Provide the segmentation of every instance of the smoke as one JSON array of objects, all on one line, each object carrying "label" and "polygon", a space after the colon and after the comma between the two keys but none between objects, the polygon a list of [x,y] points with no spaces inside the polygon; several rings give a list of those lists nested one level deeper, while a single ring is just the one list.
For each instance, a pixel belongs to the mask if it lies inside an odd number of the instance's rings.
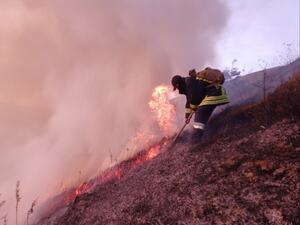
[{"label": "smoke", "polygon": [[132,0],[63,0],[0,0],[0,160],[0,192],[7,201],[6,208],[2,207],[0,213],[9,212],[9,221],[13,221],[14,192],[16,181],[21,180],[20,192],[22,199],[20,203],[20,212],[26,213],[32,201],[48,192],[52,194],[62,188],[75,183],[82,179],[93,175],[106,166],[110,150],[116,159],[130,138],[140,129],[149,128],[153,121],[147,104],[152,90],[156,85],[169,82],[171,76],[175,74],[186,74],[190,68],[203,66],[208,63],[212,63],[215,57],[214,46],[228,19],[227,8],[221,0],[190,0],[186,1],[176,0],[154,0],[150,1]]}]

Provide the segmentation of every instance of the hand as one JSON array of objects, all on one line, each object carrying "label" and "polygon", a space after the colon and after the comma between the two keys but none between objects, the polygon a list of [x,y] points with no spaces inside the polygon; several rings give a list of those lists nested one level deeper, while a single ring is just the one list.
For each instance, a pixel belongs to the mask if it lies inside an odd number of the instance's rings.
[{"label": "hand", "polygon": [[190,117],[191,113],[185,113],[185,119],[188,119]]}]

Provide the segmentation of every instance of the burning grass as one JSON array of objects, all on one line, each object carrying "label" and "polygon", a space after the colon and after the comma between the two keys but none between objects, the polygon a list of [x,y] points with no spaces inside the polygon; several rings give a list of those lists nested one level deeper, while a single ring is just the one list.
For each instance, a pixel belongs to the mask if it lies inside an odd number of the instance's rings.
[{"label": "burning grass", "polygon": [[168,86],[162,85],[158,85],[154,90],[152,94],[152,98],[149,103],[149,106],[155,117],[157,121],[159,126],[163,133],[166,138],[176,130],[176,114],[174,105],[170,104],[168,98],[170,93],[172,89]]},{"label": "burning grass", "polygon": [[102,173],[97,177],[91,180],[80,185],[72,191],[74,193],[69,196],[68,197],[66,203],[73,201],[76,197],[81,195],[94,189],[97,185],[102,184],[108,182],[112,180],[118,180],[135,168],[137,167],[146,161],[150,160],[156,157],[161,151],[163,147],[167,145],[168,141],[167,139],[162,139],[161,142],[142,151],[137,153],[135,156],[118,164],[113,167],[108,169]]},{"label": "burning grass", "polygon": [[[67,205],[83,194],[91,192],[97,186],[111,181],[118,180],[143,163],[154,158],[161,153],[163,147],[167,145],[170,136],[172,136],[176,130],[176,114],[174,105],[169,102],[170,94],[172,90],[169,86],[163,85],[158,85],[153,91],[149,103],[149,107],[162,133],[163,137],[160,142],[154,145],[148,144],[152,142],[156,134],[144,134],[143,132],[139,132],[130,140],[128,144],[131,150],[132,151],[137,153],[132,157],[106,170],[94,178],[82,183],[76,187],[74,187],[49,200],[45,205],[44,209],[41,209],[43,215],[46,216],[57,210]],[[141,149],[141,147],[150,146],[142,151],[136,151]],[[111,162],[112,160],[112,155],[110,152]]]},{"label": "burning grass", "polygon": [[[299,224],[299,172],[300,168],[298,150],[299,145],[287,148],[281,143],[295,136],[299,137],[299,122],[293,122],[284,120],[273,125],[264,132],[257,132],[251,135],[246,135],[244,139],[231,141],[222,139],[212,145],[199,147],[195,145],[190,148],[181,146],[160,155],[152,161],[137,168],[119,182],[109,182],[100,186],[91,193],[83,195],[70,205],[64,214],[53,222],[43,223],[48,225],[53,224],[59,225],[76,224],[80,225],[99,224],[134,224],[138,225],[157,224],[234,224],[238,221],[242,224]],[[189,150],[198,148],[198,152]],[[276,219],[272,215],[277,215]]]},{"label": "burning grass", "polygon": [[162,152],[164,147],[168,145],[169,139],[163,138],[159,143],[141,151],[131,158],[120,163],[106,170],[100,174],[96,177],[85,182],[64,192],[49,200],[45,205],[44,209],[41,209],[41,213],[44,217],[67,205],[86,193],[92,192],[98,185],[104,185],[104,184],[112,181],[116,181],[120,179],[139,166],[145,162],[153,159],[157,156]]},{"label": "burning grass", "polygon": [[[266,132],[258,131],[253,134],[248,133],[248,124],[260,124],[260,110],[270,107],[281,99],[287,100],[292,96],[296,97],[292,102],[293,107],[297,106],[300,92],[296,93],[300,85],[298,77],[296,82],[287,84],[270,96],[268,101],[253,105],[228,113],[229,119],[225,120],[224,114],[220,117],[224,123],[236,118],[229,117],[236,113],[242,118],[246,116],[250,118],[240,124],[236,123],[229,124],[227,135],[233,133],[246,134],[243,139],[228,141],[227,137],[219,140],[198,150],[199,146],[195,146],[199,154],[195,151],[191,152],[186,148],[176,148],[166,154],[162,154],[146,166],[140,166],[143,162],[155,158],[162,150],[168,139],[163,139],[159,144],[148,148],[129,159],[107,170],[96,178],[73,189],[60,197],[71,197],[68,201],[70,202],[77,198],[62,217],[57,220],[55,224],[89,224],[97,223],[102,224],[180,224],[213,224],[219,221],[224,221],[229,224],[233,224],[239,221],[244,224],[259,224],[276,221],[276,224],[299,224],[299,209],[297,201],[299,197],[299,188],[296,184],[299,180],[299,156],[295,149],[299,149],[299,142],[286,145],[282,140],[291,140],[294,136],[299,138],[299,123],[283,121],[269,128],[264,128]],[[281,115],[277,108],[271,116],[273,122],[276,118],[285,118],[290,112]],[[103,184],[92,193],[84,195],[84,193],[90,192],[98,184]],[[234,130],[236,125],[240,125],[241,130]],[[109,182],[122,178],[122,182]],[[289,196],[282,199],[282,192]],[[279,132],[279,128],[285,129]],[[290,126],[294,127],[292,132]],[[130,176],[125,176],[130,172]],[[285,103],[280,106],[284,107]]]}]

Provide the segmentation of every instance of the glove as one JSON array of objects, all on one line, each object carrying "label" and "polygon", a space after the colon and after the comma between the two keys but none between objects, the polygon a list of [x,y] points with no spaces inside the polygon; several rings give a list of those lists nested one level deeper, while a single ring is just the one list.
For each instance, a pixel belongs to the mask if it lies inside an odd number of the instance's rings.
[{"label": "glove", "polygon": [[191,113],[185,113],[185,119],[188,119],[190,117]]}]

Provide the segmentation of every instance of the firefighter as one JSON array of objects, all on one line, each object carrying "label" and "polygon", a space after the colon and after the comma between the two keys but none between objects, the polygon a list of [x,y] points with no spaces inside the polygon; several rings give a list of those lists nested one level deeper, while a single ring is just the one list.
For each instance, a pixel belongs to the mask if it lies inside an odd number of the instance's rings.
[{"label": "firefighter", "polygon": [[197,73],[195,69],[189,71],[189,77],[183,77],[179,75],[176,75],[173,77],[171,82],[174,88],[174,91],[178,89],[179,93],[186,96],[185,115],[186,123],[190,123],[190,116],[192,112],[196,112],[195,113],[192,136],[192,142],[195,143],[201,138],[204,132],[205,127],[208,121],[214,110],[217,106],[229,103],[229,101],[224,88],[222,84],[224,83],[224,75],[218,70],[207,67],[202,72]]}]

